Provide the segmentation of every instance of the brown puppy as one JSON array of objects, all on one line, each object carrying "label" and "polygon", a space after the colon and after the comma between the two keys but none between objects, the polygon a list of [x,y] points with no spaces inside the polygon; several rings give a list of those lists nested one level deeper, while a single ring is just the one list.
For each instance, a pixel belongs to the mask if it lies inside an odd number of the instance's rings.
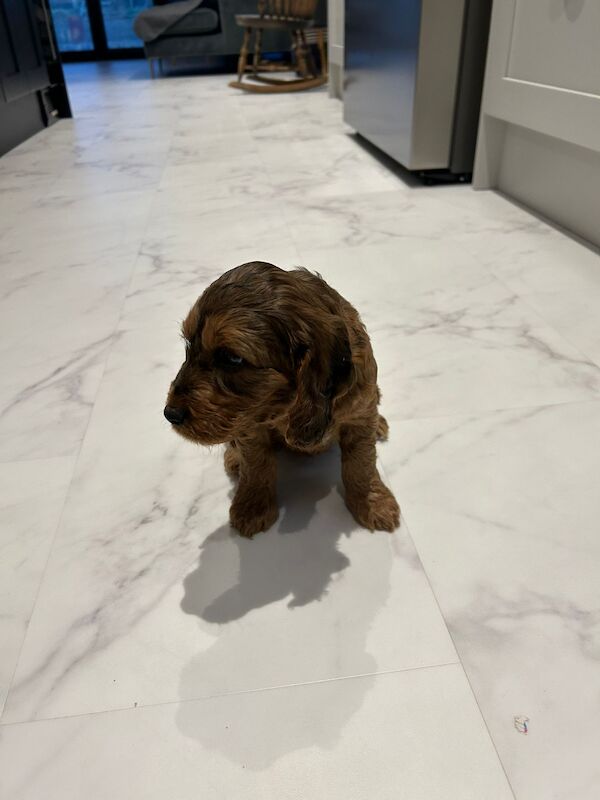
[{"label": "brown puppy", "polygon": [[339,441],[347,506],[358,522],[366,528],[393,531],[399,524],[399,507],[392,493],[382,482],[376,467],[376,439],[387,437],[387,422],[378,413],[377,369],[368,335],[355,309],[318,276],[303,269],[285,271],[265,262],[249,262],[227,272],[208,287],[189,312],[182,328],[187,356],[170,389],[164,414],[179,435],[203,445],[226,443],[225,467],[229,475],[240,479],[230,511],[231,524],[247,538],[270,527],[277,518],[275,449],[280,445],[306,453],[318,453]]}]

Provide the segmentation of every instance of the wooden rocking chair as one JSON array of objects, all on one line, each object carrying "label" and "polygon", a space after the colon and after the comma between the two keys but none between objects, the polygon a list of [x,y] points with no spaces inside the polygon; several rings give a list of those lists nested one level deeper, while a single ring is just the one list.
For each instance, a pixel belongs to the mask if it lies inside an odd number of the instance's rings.
[{"label": "wooden rocking chair", "polygon": [[[235,16],[237,24],[245,29],[238,64],[238,78],[228,85],[247,91],[265,93],[300,91],[320,86],[327,82],[327,66],[325,42],[326,33],[325,29],[312,29],[314,16],[318,0],[258,0],[257,14],[244,14]],[[287,29],[291,35],[293,63],[270,62],[263,59],[261,49],[263,29]],[[266,72],[287,71],[295,70],[299,77],[292,79],[280,79],[260,74]],[[317,68],[311,47],[315,43],[319,51],[320,69]],[[255,38],[252,63],[248,63],[251,40],[253,33]],[[246,73],[251,80],[243,80]]]}]

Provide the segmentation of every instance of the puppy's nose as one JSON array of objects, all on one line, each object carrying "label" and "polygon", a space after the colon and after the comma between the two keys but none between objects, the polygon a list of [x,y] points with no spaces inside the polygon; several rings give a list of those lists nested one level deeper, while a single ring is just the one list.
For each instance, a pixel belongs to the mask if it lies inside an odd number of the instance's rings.
[{"label": "puppy's nose", "polygon": [[183,408],[178,408],[171,406],[167,405],[164,409],[164,415],[169,422],[174,425],[179,425],[183,423],[186,417],[186,410]]}]

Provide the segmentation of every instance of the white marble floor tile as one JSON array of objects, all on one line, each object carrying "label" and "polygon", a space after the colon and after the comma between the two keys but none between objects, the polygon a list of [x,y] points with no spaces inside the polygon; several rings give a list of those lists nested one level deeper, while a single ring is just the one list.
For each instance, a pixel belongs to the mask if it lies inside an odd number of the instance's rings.
[{"label": "white marble floor tile", "polygon": [[325,198],[337,195],[360,194],[392,190],[406,191],[407,187],[399,175],[384,167],[351,136],[339,134],[306,140],[279,141],[259,140],[260,155],[278,195],[283,198],[310,197]]},{"label": "white marble floor tile", "polygon": [[486,236],[491,231],[508,232],[539,227],[542,223],[499,197],[495,202],[482,202],[469,186],[455,188],[442,187],[436,189],[414,188],[410,191],[378,192],[319,198],[301,194],[286,199],[285,208],[293,235],[299,246],[307,248],[348,247],[363,245],[371,246],[411,238],[446,241],[452,239]]},{"label": "white marble floor tile", "polygon": [[162,216],[159,211],[151,215],[141,248],[142,254],[164,257],[169,261],[195,260],[199,263],[221,263],[223,271],[246,261],[261,260],[278,263],[278,259],[285,263],[297,250],[280,204],[270,199],[240,204],[225,208],[187,214],[183,208],[180,212]]},{"label": "white marble floor tile", "polygon": [[[49,264],[39,262],[28,271],[23,261],[8,264],[0,296],[0,355],[12,374],[20,365],[27,368],[39,366],[54,355],[60,355],[105,338],[113,332],[118,322],[124,297],[130,280],[136,257],[134,249],[120,247],[101,252],[97,258],[85,258],[80,261],[69,258]],[[35,309],[35,325],[31,319],[31,308]]]},{"label": "white marble floor tile", "polygon": [[352,130],[343,122],[341,104],[331,100],[326,94],[317,92],[308,97],[279,95],[271,98],[268,106],[257,96],[248,95],[244,98],[243,113],[248,128],[256,138],[269,142],[285,142],[292,143],[301,140],[319,139],[330,134],[343,134]]},{"label": "white marble floor tile", "polygon": [[152,193],[141,191],[85,192],[83,186],[73,191],[68,190],[61,194],[53,192],[40,198],[36,204],[29,208],[27,216],[19,219],[0,240],[0,250],[25,250],[31,245],[33,230],[37,242],[53,242],[59,247],[62,239],[71,239],[77,236],[81,241],[81,249],[85,248],[87,242],[95,237],[100,240],[101,244],[95,243],[94,253],[100,248],[141,238],[147,224],[152,197]]},{"label": "white marble floor tile", "polygon": [[185,97],[181,102],[176,131],[179,134],[191,136],[228,135],[243,132],[251,133],[243,109],[243,100],[236,95],[225,97],[215,96]]},{"label": "white marble floor tile", "polygon": [[3,720],[11,722],[141,705],[341,677],[454,662],[454,650],[405,526],[394,536],[369,533],[356,527],[341,498],[339,456],[334,452],[315,461],[303,459],[281,460],[280,520],[274,529],[250,542],[235,535],[228,525],[230,485],[223,472],[221,452],[202,451],[175,437],[161,415],[168,384],[178,368],[183,349],[176,330],[153,327],[122,334],[112,352],[83,445],[71,489],[8,700]]},{"label": "white marble floor tile", "polygon": [[493,276],[459,243],[412,238],[381,246],[334,248],[315,251],[301,247],[302,264],[318,271],[358,308],[369,330],[380,370],[380,380],[386,413],[397,419],[588,399],[600,397],[600,369],[561,335],[519,297]]},{"label": "white marble floor tile", "polygon": [[3,156],[0,162],[0,240],[18,223],[20,218],[53,188],[60,176],[77,159],[78,151],[73,145],[51,136],[50,129],[39,134]]},{"label": "white marble floor tile", "polygon": [[[79,447],[102,375],[113,332],[116,328],[135,262],[135,255],[131,248],[103,251],[95,258],[70,254],[54,261],[52,266],[41,262],[39,251],[31,253],[35,263],[9,259],[0,297],[0,356],[5,374],[0,390],[0,460],[41,458],[75,453]],[[54,254],[60,253],[61,247],[55,241]]]},{"label": "white marble floor tile", "polygon": [[181,97],[179,92],[170,92],[164,87],[156,87],[146,83],[130,84],[126,86],[107,86],[100,92],[84,94],[77,100],[80,106],[86,104],[88,112],[95,112],[99,117],[108,112],[125,112],[130,109],[146,112],[154,112],[168,110],[179,111]]},{"label": "white marble floor tile", "polygon": [[[237,250],[235,246],[227,252],[231,242],[202,254],[194,253],[195,248],[179,247],[175,244],[169,248],[169,255],[140,253],[124,305],[119,327],[124,330],[153,325],[171,326],[171,330],[178,329],[190,308],[206,287],[226,270],[239,264],[249,257],[247,253]],[[297,249],[290,236],[282,230],[279,235],[264,243],[260,250],[262,257],[282,267],[291,269],[301,263]],[[249,250],[250,258],[255,251]]]},{"label": "white marble floor tile", "polygon": [[[61,145],[66,149],[71,148],[72,154],[76,157],[84,150],[102,141],[108,131],[115,130],[114,123],[109,118],[99,119],[81,119],[76,116],[69,119],[61,119],[50,128],[43,131],[40,135],[44,137],[44,142],[50,142],[55,146]],[[131,130],[127,133],[131,135]]]},{"label": "white marble floor tile", "polygon": [[[54,185],[48,199],[48,203],[59,202],[71,197],[78,207],[82,199],[105,196],[107,203],[111,203],[111,194],[118,192],[148,192],[158,187],[166,162],[166,148],[162,155],[135,157],[125,159],[118,157],[98,157],[94,155],[87,155],[69,167]],[[127,206],[123,203],[123,210]]]},{"label": "white marble floor tile", "polygon": [[52,541],[64,503],[74,464],[72,457],[36,461],[0,463],[0,609],[0,716],[24,638]]},{"label": "white marble floor tile", "polygon": [[117,129],[108,129],[102,138],[82,150],[76,164],[114,163],[126,165],[130,163],[134,165],[157,165],[166,161],[173,137],[172,131],[166,132],[154,131],[151,137],[142,128],[142,135],[128,131],[125,135]]},{"label": "white marble floor tile", "polygon": [[2,293],[10,295],[20,286],[47,273],[47,280],[51,281],[53,273],[57,281],[63,271],[67,272],[97,265],[105,264],[129,272],[140,248],[143,234],[138,230],[117,229],[107,236],[105,231],[90,231],[84,236],[79,235],[77,230],[74,226],[70,234],[55,240],[53,248],[45,248],[40,252],[39,241],[32,237],[26,239],[20,230],[19,236],[13,236],[12,241],[0,239],[0,257],[2,261]]},{"label": "white marble floor tile", "polygon": [[191,214],[199,214],[237,207],[263,200],[267,201],[277,196],[278,191],[261,162],[232,152],[226,161],[217,160],[207,163],[176,163],[167,165],[162,176],[153,208],[153,214],[158,218],[163,218],[169,215],[175,217],[183,213],[189,219]]},{"label": "white marble floor tile", "polygon": [[220,134],[215,132],[211,129],[207,132],[192,125],[181,125],[173,136],[169,159],[169,165],[196,165],[204,167],[215,162],[226,161],[238,158],[244,160],[250,167],[257,162],[261,163],[258,153],[260,144],[246,131],[225,131]]},{"label": "white marble floor tile", "polygon": [[[392,428],[390,446],[384,453],[385,464],[486,721],[517,797],[543,800],[550,797],[595,799],[600,784],[596,754],[600,748],[600,543],[598,537],[600,502],[597,487],[600,470],[600,402],[505,411],[487,415],[408,421]],[[529,717],[529,735],[517,732],[512,721],[520,714]]]},{"label": "white marble floor tile", "polygon": [[22,181],[29,179],[33,181],[40,177],[55,177],[76,160],[79,150],[60,136],[53,135],[53,129],[47,129],[39,133],[2,157],[1,167],[3,173],[17,174]]},{"label": "white marble floor tile", "polygon": [[0,249],[3,237],[7,235],[39,200],[40,194],[44,195],[56,184],[57,177],[26,176],[16,171],[11,173],[2,170],[0,164]]},{"label": "white marble floor tile", "polygon": [[420,800],[509,800],[513,797],[460,666],[443,667],[337,681],[155,707],[3,727],[0,748],[4,764],[0,779],[7,796],[19,800],[75,800],[125,796],[133,800],[193,799],[200,795],[213,799],[243,797],[249,800],[328,797],[332,800],[360,800],[364,798]]},{"label": "white marble floor tile", "polygon": [[13,460],[45,458],[76,453],[83,437],[95,395],[101,379],[110,342],[110,335],[98,340],[73,344],[69,352],[48,356],[43,362],[15,366],[12,372],[2,385],[0,392],[0,460]]},{"label": "white marble floor tile", "polygon": [[594,299],[600,294],[600,253],[594,248],[581,243],[546,225],[534,230],[524,231],[510,235],[497,233],[483,241],[473,237],[467,244],[470,252],[496,276],[521,296],[551,324],[599,365],[600,363],[600,332],[599,315],[593,311]]},{"label": "white marble floor tile", "polygon": [[123,310],[120,327],[126,329],[149,325],[179,325],[195,300],[207,285],[225,271],[247,261],[259,259],[290,268],[299,264],[299,254],[279,205],[272,201],[255,201],[240,205],[233,199],[222,199],[227,207],[188,213],[184,205],[179,210],[170,207],[169,195],[202,197],[202,189],[192,186],[172,192],[156,193],[150,220]]},{"label": "white marble floor tile", "polygon": [[[174,127],[170,125],[144,125],[128,127],[121,126],[117,120],[107,120],[104,125],[100,124],[95,120],[90,121],[75,119],[74,121],[76,135],[85,142],[85,148],[82,155],[91,155],[95,152],[100,152],[106,157],[113,155],[126,159],[128,151],[133,149],[146,160],[150,160],[153,152],[162,156],[165,150],[169,149],[174,136]],[[99,141],[95,141],[91,138],[97,133],[101,134]]]},{"label": "white marble floor tile", "polygon": [[77,148],[78,156],[93,153],[96,147],[107,149],[112,142],[118,146],[126,144],[138,145],[145,150],[147,146],[162,147],[173,139],[176,124],[169,120],[154,122],[148,121],[143,124],[125,125],[120,124],[118,116],[106,116],[99,118],[97,114],[90,116],[76,116],[71,120],[59,123],[68,127],[65,133],[60,134],[62,138],[72,142]]},{"label": "white marble floor tile", "polygon": [[[582,292],[572,289],[564,292],[558,291],[537,292],[530,294],[525,294],[524,299],[546,320],[558,331],[596,364],[600,366],[600,330],[599,317],[593,309],[599,291]],[[600,270],[600,258],[598,258],[598,267]],[[594,276],[591,282],[595,282]]]}]

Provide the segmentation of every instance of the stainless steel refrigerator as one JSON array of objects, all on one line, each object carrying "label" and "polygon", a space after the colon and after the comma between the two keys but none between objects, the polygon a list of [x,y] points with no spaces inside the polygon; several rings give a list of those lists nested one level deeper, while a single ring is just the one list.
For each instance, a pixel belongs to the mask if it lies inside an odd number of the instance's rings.
[{"label": "stainless steel refrigerator", "polygon": [[432,177],[463,177],[472,172],[485,64],[491,5],[491,0],[346,0],[345,35],[344,119],[359,133],[408,169]]}]

